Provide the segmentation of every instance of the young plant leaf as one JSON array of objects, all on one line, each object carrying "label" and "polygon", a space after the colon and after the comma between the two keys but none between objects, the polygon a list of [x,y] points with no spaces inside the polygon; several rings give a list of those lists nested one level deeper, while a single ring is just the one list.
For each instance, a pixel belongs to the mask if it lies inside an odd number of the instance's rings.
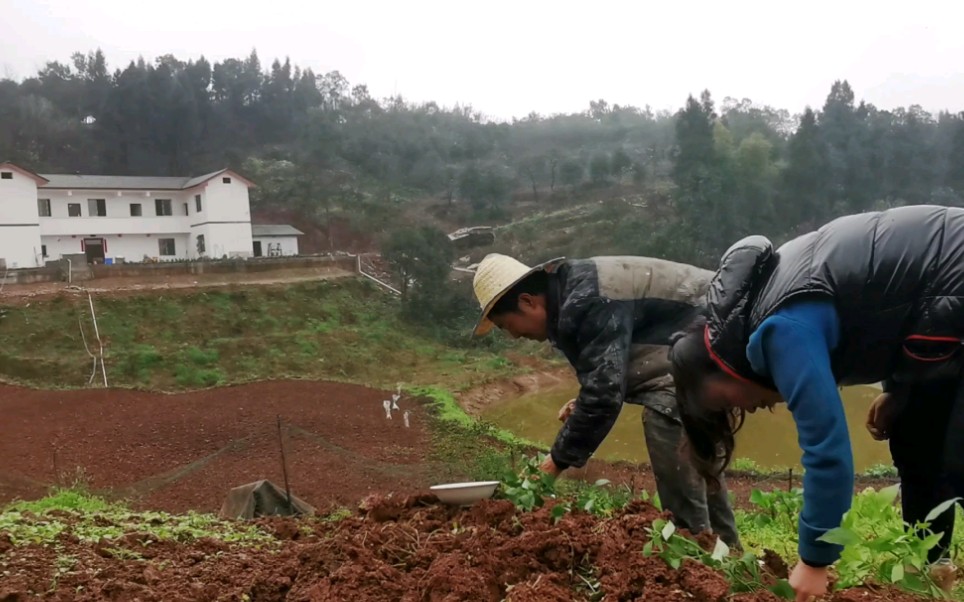
[{"label": "young plant leaf", "polygon": [[722,539],[718,538],[711,556],[712,559],[716,561],[721,561],[728,556],[729,552],[729,548],[726,543],[722,541]]},{"label": "young plant leaf", "polygon": [[675,525],[671,522],[667,521],[666,525],[662,528],[661,535],[664,540],[667,540],[675,533],[676,529]]},{"label": "young plant leaf", "polygon": [[896,484],[891,486],[883,488],[879,492],[882,501],[886,502],[888,505],[892,505],[895,501],[900,491],[900,484]]},{"label": "young plant leaf", "polygon": [[961,499],[960,497],[955,497],[940,504],[929,512],[925,519],[925,522],[931,523]]},{"label": "young plant leaf", "polygon": [[853,531],[843,527],[838,527],[827,532],[818,538],[818,541],[823,541],[829,543],[841,545],[845,546],[859,543],[863,540]]}]

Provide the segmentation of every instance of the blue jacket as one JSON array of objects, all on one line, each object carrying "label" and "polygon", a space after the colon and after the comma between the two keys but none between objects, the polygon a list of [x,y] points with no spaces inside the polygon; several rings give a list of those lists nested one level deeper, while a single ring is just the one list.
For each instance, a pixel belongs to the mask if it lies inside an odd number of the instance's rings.
[{"label": "blue jacket", "polygon": [[816,566],[832,564],[839,556],[841,547],[816,540],[825,532],[840,525],[842,516],[850,507],[854,484],[854,465],[848,429],[840,395],[831,367],[831,357],[839,342],[840,334],[839,316],[831,300],[806,300],[788,303],[768,318],[751,334],[746,353],[752,369],[761,376],[771,379],[787,403],[797,427],[799,444],[803,451],[802,461],[805,471],[803,480],[804,506],[799,521],[799,553],[804,562]]}]

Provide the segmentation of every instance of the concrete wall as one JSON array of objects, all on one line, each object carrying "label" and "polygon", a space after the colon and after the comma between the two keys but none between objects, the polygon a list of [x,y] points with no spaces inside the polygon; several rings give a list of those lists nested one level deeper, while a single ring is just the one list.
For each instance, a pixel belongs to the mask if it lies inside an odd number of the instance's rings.
[{"label": "concrete wall", "polygon": [[117,277],[143,277],[182,274],[251,273],[266,272],[284,269],[300,269],[320,267],[331,267],[353,272],[357,271],[355,257],[303,256],[299,257],[244,259],[221,261],[209,261],[145,264],[99,265],[91,266],[96,278]]},{"label": "concrete wall", "polygon": [[[143,234],[103,234],[93,237],[104,239],[106,246],[105,257],[114,259],[121,257],[128,262],[143,262],[146,255],[150,260],[163,261],[193,259],[188,233],[160,233],[147,235]],[[54,261],[66,254],[82,252],[82,242],[86,235],[79,235],[65,236],[42,236],[42,242],[47,248],[47,261]],[[175,256],[160,256],[159,239],[175,238]]]},{"label": "concrete wall", "polygon": [[[309,256],[274,258],[242,259],[219,261],[179,262],[88,266],[82,263],[85,257],[78,255],[75,262],[74,280],[82,280],[83,276],[101,278],[166,276],[179,274],[254,273],[268,272],[276,270],[318,268],[330,267],[352,272],[356,272],[357,261],[355,257],[343,256]],[[10,284],[66,281],[66,266],[62,260],[50,261],[44,268],[22,269],[9,272],[6,283]]]},{"label": "concrete wall", "polygon": [[294,236],[287,237],[283,236],[274,236],[270,237],[254,237],[254,242],[261,242],[262,257],[268,257],[272,256],[268,249],[280,249],[280,256],[293,256],[299,254],[298,241],[298,237]]},{"label": "concrete wall", "polygon": [[12,174],[9,180],[0,178],[0,259],[4,259],[5,269],[18,269],[42,266],[42,254],[36,188],[36,180],[12,169],[2,169],[0,171]]},{"label": "concrete wall", "polygon": [[243,258],[253,256],[252,231],[250,222],[242,222],[238,223],[208,223],[191,229],[192,236],[191,257],[197,257],[196,236],[205,235],[205,256],[213,259],[230,258]]}]

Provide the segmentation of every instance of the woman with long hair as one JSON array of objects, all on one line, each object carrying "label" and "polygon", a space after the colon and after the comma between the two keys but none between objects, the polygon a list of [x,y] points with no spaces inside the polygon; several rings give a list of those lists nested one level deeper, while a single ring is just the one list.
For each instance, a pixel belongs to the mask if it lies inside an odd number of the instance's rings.
[{"label": "woman with long hair", "polygon": [[[871,406],[867,427],[877,439],[887,439],[901,480],[904,521],[915,525],[943,500],[964,495],[964,388],[962,384],[964,321],[964,209],[930,206],[915,206],[841,217],[774,250],[768,239],[754,235],[734,244],[724,255],[707,293],[705,314],[674,338],[670,356],[689,453],[698,471],[708,479],[720,476],[733,455],[735,437],[746,413],[786,402],[796,424],[804,469],[804,506],[799,523],[799,562],[789,579],[801,602],[827,591],[827,567],[839,558],[840,547],[820,540],[821,535],[838,526],[853,497],[854,471],[848,431],[838,386],[883,383],[883,392]],[[953,528],[953,508],[934,521],[930,528],[944,536],[931,553],[934,562],[947,553]]]}]

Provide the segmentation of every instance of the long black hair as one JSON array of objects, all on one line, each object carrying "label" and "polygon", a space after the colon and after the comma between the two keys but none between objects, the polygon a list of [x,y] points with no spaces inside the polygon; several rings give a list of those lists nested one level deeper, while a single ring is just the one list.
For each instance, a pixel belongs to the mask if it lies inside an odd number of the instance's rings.
[{"label": "long black hair", "polygon": [[674,335],[669,354],[679,410],[686,437],[683,445],[697,471],[712,487],[719,488],[720,476],[732,458],[735,442],[735,434],[743,424],[745,412],[738,408],[714,410],[705,407],[703,400],[703,389],[708,379],[725,374],[713,360],[704,342],[705,318],[700,316],[682,332]]}]

